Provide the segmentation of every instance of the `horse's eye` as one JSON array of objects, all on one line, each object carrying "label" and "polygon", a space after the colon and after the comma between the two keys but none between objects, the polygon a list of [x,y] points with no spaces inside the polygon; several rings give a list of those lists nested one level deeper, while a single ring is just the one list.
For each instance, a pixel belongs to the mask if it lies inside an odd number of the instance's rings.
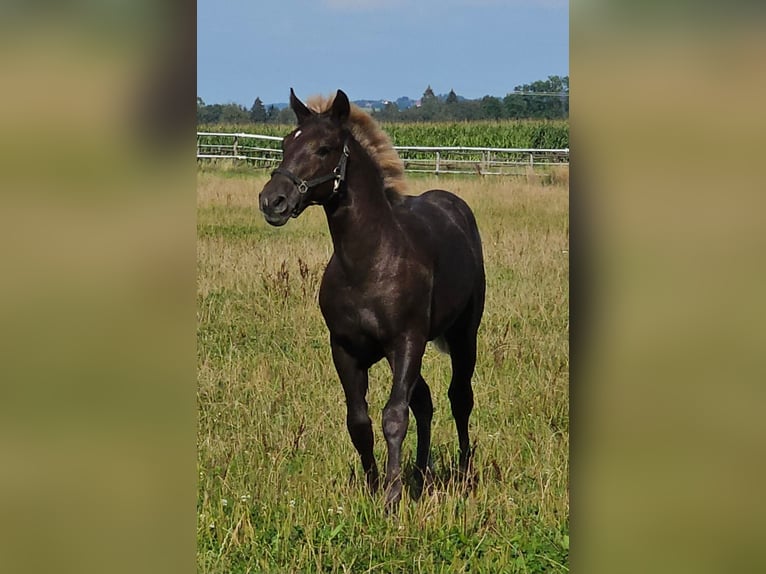
[{"label": "horse's eye", "polygon": [[330,152],[330,148],[326,146],[320,146],[317,150],[317,155],[321,157],[326,157]]}]

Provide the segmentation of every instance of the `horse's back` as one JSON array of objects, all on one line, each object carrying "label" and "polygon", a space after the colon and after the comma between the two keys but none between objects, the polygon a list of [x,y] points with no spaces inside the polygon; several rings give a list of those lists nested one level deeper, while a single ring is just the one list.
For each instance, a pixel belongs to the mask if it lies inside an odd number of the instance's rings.
[{"label": "horse's back", "polygon": [[481,239],[473,212],[464,200],[452,193],[444,190],[430,190],[418,196],[407,197],[400,206],[400,220],[405,227],[410,227],[414,241],[427,248],[431,254],[433,269],[432,316],[432,335],[439,335],[444,327],[451,323],[469,307],[474,310],[470,312],[473,316],[471,322],[478,326],[483,308],[485,292],[485,275]]},{"label": "horse's back", "polygon": [[427,191],[418,196],[409,196],[401,203],[402,218],[406,220],[408,216],[417,219],[420,225],[424,227],[425,231],[420,238],[448,248],[461,250],[466,248],[470,251],[472,259],[483,267],[483,262],[481,242],[477,224],[473,212],[465,201],[456,195],[448,191],[436,189]]}]

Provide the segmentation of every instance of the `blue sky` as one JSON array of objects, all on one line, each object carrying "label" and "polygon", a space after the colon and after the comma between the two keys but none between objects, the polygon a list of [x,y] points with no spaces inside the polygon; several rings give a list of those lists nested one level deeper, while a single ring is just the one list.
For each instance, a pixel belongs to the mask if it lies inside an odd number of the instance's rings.
[{"label": "blue sky", "polygon": [[569,9],[567,0],[289,0],[197,0],[197,94],[207,103],[240,103],[249,108],[257,95],[265,103],[287,102],[291,86],[301,98],[317,93],[329,94],[341,87],[352,100],[373,99],[419,98],[429,84],[438,95],[453,89],[460,95],[472,99],[490,95],[502,97],[519,85],[557,75],[569,75]]}]

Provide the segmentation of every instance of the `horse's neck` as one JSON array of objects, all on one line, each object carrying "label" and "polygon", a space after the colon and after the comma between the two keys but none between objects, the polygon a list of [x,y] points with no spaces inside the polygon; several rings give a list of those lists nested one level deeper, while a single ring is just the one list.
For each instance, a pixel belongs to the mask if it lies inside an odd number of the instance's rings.
[{"label": "horse's neck", "polygon": [[376,255],[396,237],[393,212],[384,191],[382,178],[372,162],[356,144],[350,157],[344,193],[336,207],[326,209],[327,217],[336,255],[349,274],[364,273],[366,267],[372,267],[377,259]]}]

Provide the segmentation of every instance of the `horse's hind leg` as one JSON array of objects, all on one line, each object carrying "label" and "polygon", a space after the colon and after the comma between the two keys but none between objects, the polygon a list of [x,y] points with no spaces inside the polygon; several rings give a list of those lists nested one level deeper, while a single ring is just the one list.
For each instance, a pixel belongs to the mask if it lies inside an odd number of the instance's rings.
[{"label": "horse's hind leg", "polygon": [[464,474],[468,471],[471,454],[468,429],[469,419],[473,408],[474,402],[471,380],[476,362],[476,332],[478,327],[467,326],[458,324],[449,329],[445,335],[449,348],[452,365],[452,377],[448,393],[452,412],[456,425],[460,450],[459,468]]},{"label": "horse's hind leg", "polygon": [[421,375],[415,385],[410,400],[410,408],[416,420],[417,432],[416,475],[416,488],[415,499],[421,494],[429,471],[430,457],[431,427],[433,412],[433,406],[429,387]]},{"label": "horse's hind leg", "polygon": [[331,341],[333,359],[344,390],[347,407],[347,428],[353,444],[360,455],[368,486],[373,491],[377,490],[379,483],[379,475],[373,452],[373,445],[374,439],[371,420],[368,414],[368,406],[365,398],[368,386],[368,371],[358,365],[357,361],[335,342]]}]

